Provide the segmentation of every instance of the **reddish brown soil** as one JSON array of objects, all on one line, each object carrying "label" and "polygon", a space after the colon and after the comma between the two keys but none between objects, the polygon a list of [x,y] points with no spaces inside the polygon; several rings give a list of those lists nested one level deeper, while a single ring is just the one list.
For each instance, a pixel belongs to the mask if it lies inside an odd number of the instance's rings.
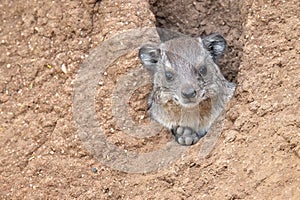
[{"label": "reddish brown soil", "polygon": [[[151,0],[151,6],[146,1],[96,0],[72,1],[17,1],[1,0],[0,5],[0,154],[0,199],[192,199],[300,199],[300,77],[299,58],[300,50],[300,17],[298,0],[284,1],[260,1],[256,0],[244,2],[226,1],[184,1],[157,1]],[[193,146],[184,155],[173,164],[155,172],[143,174],[129,174],[104,166],[88,152],[78,136],[72,113],[73,83],[80,66],[88,52],[113,35],[132,28],[151,26],[155,25],[155,18],[150,9],[156,14],[158,25],[179,30],[194,35],[221,32],[228,39],[229,48],[221,63],[225,76],[238,83],[237,91],[228,108],[224,130],[214,150],[208,158],[203,160],[195,159],[198,153]],[[160,134],[157,138],[141,141],[122,135],[121,143],[116,142],[120,147],[140,151],[150,151],[163,145],[163,141],[170,139],[170,135]],[[144,113],[143,108],[146,91],[151,88],[143,88],[141,96],[135,93],[131,99],[131,114],[137,122]],[[139,63],[132,57],[128,57],[128,65],[120,67],[120,72],[125,68],[130,68]],[[119,139],[111,133],[110,140]],[[62,69],[63,65],[67,68],[67,74]],[[99,109],[98,116],[101,121],[101,114]],[[140,122],[148,123],[146,118]],[[111,128],[108,122],[107,131]]]}]

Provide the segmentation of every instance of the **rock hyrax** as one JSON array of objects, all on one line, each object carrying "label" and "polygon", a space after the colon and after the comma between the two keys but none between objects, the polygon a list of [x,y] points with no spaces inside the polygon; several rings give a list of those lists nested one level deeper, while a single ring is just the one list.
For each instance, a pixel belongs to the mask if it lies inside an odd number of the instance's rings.
[{"label": "rock hyrax", "polygon": [[221,73],[215,61],[223,55],[226,45],[225,39],[220,34],[213,34],[202,38],[180,37],[164,42],[157,46],[151,45],[146,45],[140,48],[139,53],[139,57],[145,67],[153,73],[154,77],[153,90],[149,99],[149,108],[150,116],[164,126],[171,130],[177,142],[182,145],[192,145],[198,142],[205,135],[212,124],[224,109],[226,103],[233,94],[235,88],[235,84],[228,82]]}]

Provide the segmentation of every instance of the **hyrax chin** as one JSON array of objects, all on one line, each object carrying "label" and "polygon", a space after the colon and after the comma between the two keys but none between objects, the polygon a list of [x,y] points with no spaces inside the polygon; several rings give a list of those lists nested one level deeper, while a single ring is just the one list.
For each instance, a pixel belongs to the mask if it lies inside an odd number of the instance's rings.
[{"label": "hyrax chin", "polygon": [[147,45],[140,48],[139,53],[139,57],[145,67],[154,74],[153,90],[149,100],[149,111],[152,118],[164,126],[171,130],[177,142],[182,145],[192,145],[198,142],[205,135],[212,124],[223,110],[227,101],[233,94],[235,89],[235,85],[225,80],[216,63],[216,59],[223,55],[226,45],[225,39],[220,34],[214,34],[201,38],[179,37],[160,44],[159,46]]}]

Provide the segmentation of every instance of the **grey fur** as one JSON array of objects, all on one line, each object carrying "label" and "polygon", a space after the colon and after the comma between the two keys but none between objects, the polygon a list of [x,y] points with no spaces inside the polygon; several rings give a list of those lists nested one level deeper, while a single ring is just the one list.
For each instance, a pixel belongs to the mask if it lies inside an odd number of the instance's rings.
[{"label": "grey fur", "polygon": [[146,68],[154,73],[154,83],[153,90],[149,99],[149,110],[151,117],[172,131],[177,142],[182,145],[191,145],[197,143],[206,133],[212,124],[223,110],[228,98],[233,95],[235,85],[229,82],[224,78],[214,60],[222,55],[225,49],[226,43],[223,37],[217,34],[213,34],[202,39],[200,38],[180,37],[162,43],[157,47],[146,45],[141,48],[139,52],[139,57]]}]

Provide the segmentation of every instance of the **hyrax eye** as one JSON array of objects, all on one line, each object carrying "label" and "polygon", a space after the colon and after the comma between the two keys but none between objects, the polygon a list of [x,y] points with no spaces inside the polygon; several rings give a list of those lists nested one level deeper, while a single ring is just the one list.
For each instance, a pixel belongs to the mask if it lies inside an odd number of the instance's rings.
[{"label": "hyrax eye", "polygon": [[165,74],[166,80],[170,81],[174,79],[174,74],[172,72],[168,71],[166,71]]},{"label": "hyrax eye", "polygon": [[206,65],[204,65],[200,67],[198,71],[200,75],[205,76],[207,73],[207,69]]}]

